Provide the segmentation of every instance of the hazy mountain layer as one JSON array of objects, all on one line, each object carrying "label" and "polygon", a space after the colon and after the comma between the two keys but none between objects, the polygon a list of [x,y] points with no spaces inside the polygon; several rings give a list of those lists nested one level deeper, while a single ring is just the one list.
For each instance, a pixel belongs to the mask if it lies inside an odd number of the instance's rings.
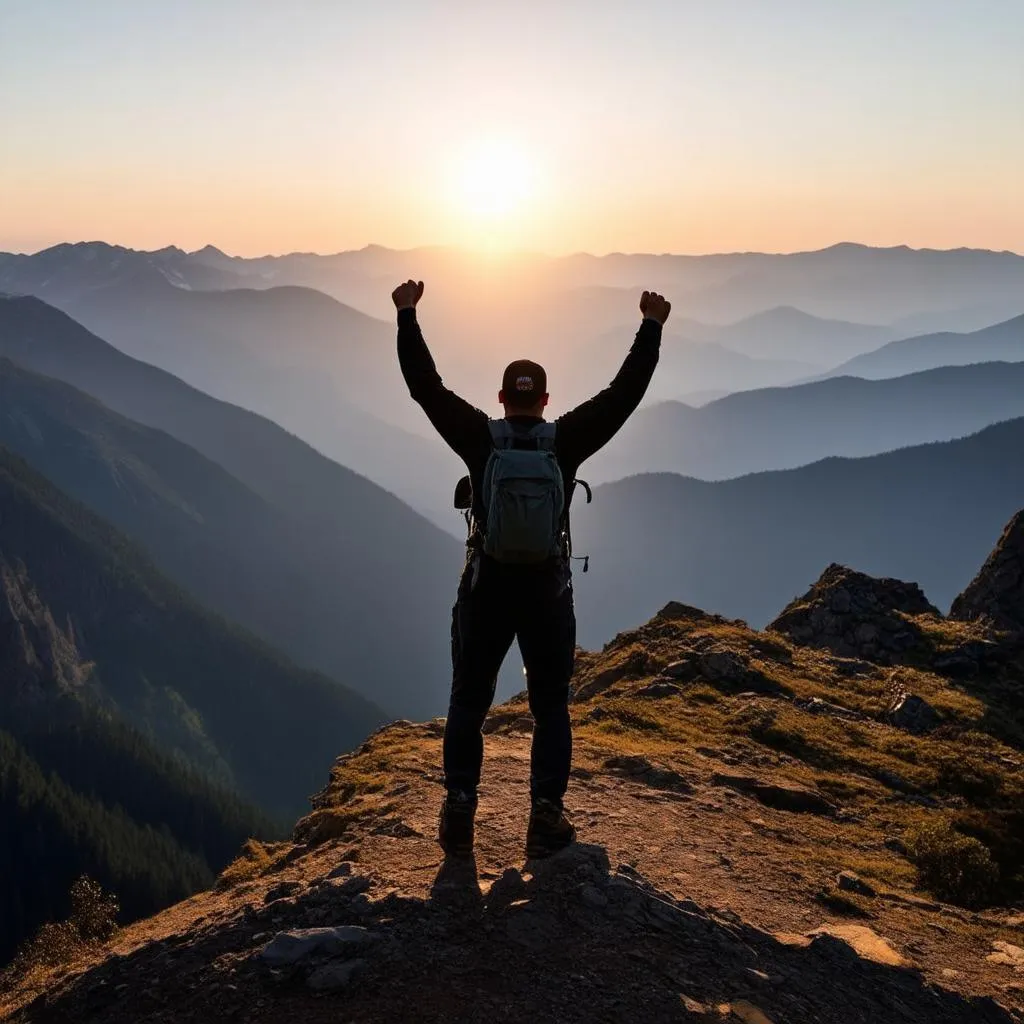
[{"label": "hazy mountain layer", "polygon": [[[128,417],[167,432],[195,450],[175,449],[187,464],[230,491],[231,497],[217,500],[219,529],[182,518],[190,532],[222,552],[233,551],[256,577],[280,580],[257,588],[235,587],[230,573],[219,579],[201,561],[194,567],[229,605],[217,606],[268,636],[297,659],[362,687],[363,672],[371,667],[387,688],[373,693],[398,713],[404,707],[430,714],[442,711],[449,672],[448,610],[461,556],[459,544],[372,483],[326,458],[268,420],[205,395],[168,374],[124,355],[52,308],[32,299],[0,300],[0,350],[22,364],[80,387]],[[413,449],[390,450],[384,442],[375,472],[405,481],[410,489],[422,482],[421,498],[427,505],[430,494],[439,517],[448,513],[458,464],[452,455],[432,477],[429,460],[418,460]],[[406,620],[406,652],[380,641],[379,630],[391,614]],[[217,463],[245,487],[232,487],[228,475],[212,473],[197,451]],[[378,435],[368,432],[361,439],[370,455],[378,450]],[[261,528],[277,538],[254,547],[249,540]],[[143,433],[172,449],[157,432]],[[195,479],[180,484],[187,493]]]},{"label": "hazy mountain layer", "polygon": [[600,644],[616,631],[644,619],[668,600],[679,599],[760,625],[797,593],[831,560],[853,565],[873,574],[920,581],[933,600],[945,607],[968,582],[1024,495],[1024,418],[988,428],[966,439],[920,446],[862,459],[831,458],[802,468],[710,483],[670,474],[637,476],[597,488],[592,504],[573,518],[576,552],[591,554],[590,573],[577,576],[576,591],[582,641],[587,646]]},{"label": "hazy mountain layer", "polygon": [[[995,361],[1018,362],[1024,360],[1024,314],[1009,320],[967,334],[945,333],[920,336],[893,342],[875,351],[855,358],[831,371],[830,376],[849,375],[870,378],[892,377],[937,367]],[[1024,292],[1020,301],[1024,305]]]},{"label": "hazy mountain layer", "polygon": [[[324,426],[318,451],[271,420],[205,394],[170,373],[124,354],[56,309],[33,298],[0,299],[0,352],[29,369],[63,380],[99,398],[105,405],[137,421],[166,431],[221,464],[264,498],[307,522],[310,517],[333,525],[339,505],[368,510],[383,502],[393,509],[401,508],[354,475],[359,472],[449,528],[454,517],[450,508],[451,491],[462,464],[442,443],[403,431],[348,406],[334,404],[323,412],[298,400],[289,406],[293,419],[302,420],[316,433],[315,419]],[[411,513],[398,530],[397,545],[403,535],[424,533],[419,546],[429,549],[428,532]],[[342,465],[320,454],[320,450],[345,459]],[[366,496],[353,503],[354,491]]]},{"label": "hazy mountain layer", "polygon": [[[435,247],[396,252],[374,244],[360,250],[328,255],[301,253],[255,259],[231,258],[210,247],[191,254],[172,248],[141,254],[120,247],[93,243],[56,247],[31,256],[0,255],[0,291],[34,293],[52,297],[122,277],[131,270],[195,288],[302,286],[317,288],[378,318],[390,315],[389,293],[395,282],[411,277],[429,281],[446,329],[464,317],[477,324],[500,321],[506,309],[565,289],[595,287],[636,290],[649,286],[674,296],[677,314],[713,323],[729,323],[785,305],[822,318],[883,325],[905,320],[910,332],[948,317],[945,329],[963,329],[964,322],[979,326],[1006,317],[1024,290],[1024,258],[1014,253],[964,249],[939,251],[904,247],[876,248],[846,242],[821,250],[790,254],[734,253],[694,256],[641,254],[575,255],[555,259],[527,254],[482,254]],[[592,333],[610,326],[603,320]]]},{"label": "hazy mountain layer", "polygon": [[1024,416],[1024,364],[990,363],[937,369],[903,377],[877,380],[843,377],[791,387],[747,391],[722,398],[697,409],[681,403],[661,403],[639,410],[615,439],[586,465],[584,474],[593,484],[645,472],[672,472],[714,481],[764,470],[792,468],[830,456],[866,456],[908,446],[960,437],[999,421]]},{"label": "hazy mountain layer", "polygon": [[[254,493],[220,466],[169,435],[130,421],[67,385],[0,361],[0,393],[5,415],[0,416],[0,439],[61,487],[144,545],[160,568],[211,608],[246,626],[303,664],[325,670],[400,714],[405,708],[441,711],[448,678],[447,613],[443,610],[458,568],[458,545],[408,511],[394,498],[352,475],[348,501],[337,500],[316,517],[291,515]],[[394,621],[404,621],[402,647],[391,642]],[[353,705],[360,730],[368,719]]]}]

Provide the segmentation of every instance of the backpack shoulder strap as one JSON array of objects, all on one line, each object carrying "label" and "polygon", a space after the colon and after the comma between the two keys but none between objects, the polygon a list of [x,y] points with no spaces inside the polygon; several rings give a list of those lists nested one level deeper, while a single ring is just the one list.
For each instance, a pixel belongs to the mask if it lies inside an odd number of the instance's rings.
[{"label": "backpack shoulder strap", "polygon": [[539,450],[555,451],[556,423],[545,421],[531,428],[528,436],[537,440]]},{"label": "backpack shoulder strap", "polygon": [[511,424],[506,419],[489,419],[488,424],[493,446],[497,449],[502,449],[509,448],[517,435]]},{"label": "backpack shoulder strap", "polygon": [[529,439],[536,441],[538,450],[554,451],[555,445],[556,424],[552,422],[542,422],[527,430],[517,430],[507,419],[488,420],[488,424],[493,446],[498,449],[511,448],[516,440]]}]

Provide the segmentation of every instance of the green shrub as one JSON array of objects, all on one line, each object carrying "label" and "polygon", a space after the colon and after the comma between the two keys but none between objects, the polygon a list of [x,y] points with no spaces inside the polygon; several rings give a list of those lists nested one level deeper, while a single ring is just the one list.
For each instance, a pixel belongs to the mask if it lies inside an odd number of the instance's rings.
[{"label": "green shrub", "polygon": [[910,858],[917,868],[919,885],[940,899],[967,907],[979,907],[990,901],[996,893],[999,880],[999,870],[988,848],[979,840],[956,831],[947,819],[919,823],[904,837]]},{"label": "green shrub", "polygon": [[71,911],[69,922],[77,931],[83,941],[88,944],[107,941],[115,934],[118,928],[116,919],[120,908],[117,898],[113,895],[105,892],[99,884],[86,876],[82,876],[72,884],[70,891]]},{"label": "green shrub", "polygon": [[41,926],[33,936],[22,944],[15,958],[0,980],[0,990],[9,990],[18,982],[29,978],[41,970],[58,966],[69,962],[90,949],[110,939],[118,930],[116,919],[119,909],[118,900],[87,876],[82,876],[72,884],[69,892],[71,911],[67,921],[49,922]]}]

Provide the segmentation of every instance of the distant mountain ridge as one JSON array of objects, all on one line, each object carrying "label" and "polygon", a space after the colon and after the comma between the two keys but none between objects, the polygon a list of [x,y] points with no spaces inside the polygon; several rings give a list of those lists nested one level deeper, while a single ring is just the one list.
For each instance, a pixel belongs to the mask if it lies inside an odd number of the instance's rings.
[{"label": "distant mountain ridge", "polygon": [[[648,391],[647,400],[670,400],[679,396],[681,382],[696,391],[736,391],[786,385],[805,378],[814,372],[814,364],[770,357],[754,356],[739,352],[717,341],[693,341],[677,333],[668,325],[663,335],[658,369]],[[608,384],[608,367],[615,367],[624,358],[632,329],[625,327],[616,331],[606,333],[591,345],[581,346],[574,359],[579,368],[575,373],[574,385],[584,380],[587,393],[596,393]]]},{"label": "distant mountain ridge", "polygon": [[804,589],[823,564],[833,561],[859,566],[874,575],[918,580],[941,607],[964,588],[1021,502],[1024,491],[1024,418],[1017,418],[958,440],[923,445],[863,458],[831,458],[796,469],[755,474],[713,484],[672,474],[639,475],[595,488],[593,503],[573,519],[576,552],[590,554],[590,572],[575,585],[582,645],[595,646],[631,623],[640,622],[668,600],[677,599],[762,625],[772,613]]},{"label": "distant mountain ridge", "polygon": [[[1024,314],[970,333],[941,333],[908,338],[892,342],[875,351],[861,355],[841,365],[830,372],[829,376],[850,375],[873,379],[896,376],[944,366],[998,361],[1013,362],[1024,361]],[[1024,305],[1024,293],[1020,301]]]},{"label": "distant mountain ridge", "polygon": [[734,323],[721,325],[688,320],[673,325],[676,331],[697,341],[713,341],[737,352],[762,358],[800,360],[808,363],[831,364],[872,349],[894,338],[898,332],[891,326],[856,323],[816,317],[792,306],[779,306],[753,314]]},{"label": "distant mountain ridge", "polygon": [[[99,398],[104,404],[136,421],[164,430],[217,461],[264,498],[289,510],[298,507],[330,523],[336,522],[336,509],[348,504],[353,487],[361,487],[351,471],[371,479],[421,511],[433,512],[432,521],[449,527],[452,483],[461,475],[460,462],[442,444],[405,432],[358,410],[331,404],[324,419],[322,441],[315,450],[287,429],[311,411],[301,397],[292,402],[292,417],[284,416],[284,429],[277,421],[214,398],[164,370],[131,357],[85,329],[66,314],[33,297],[0,299],[0,353],[33,371],[61,379]],[[401,534],[416,529],[402,525]],[[277,404],[285,406],[287,394]]]},{"label": "distant mountain ridge", "polygon": [[[732,253],[702,255],[642,254],[575,255],[553,258],[516,253],[501,258],[497,270],[505,289],[519,295],[589,286],[636,289],[652,286],[675,296],[679,314],[713,323],[733,322],[778,307],[793,307],[820,318],[886,325],[914,316],[948,313],[950,326],[961,330],[966,309],[977,327],[1003,318],[1024,290],[1024,258],[1016,253],[966,249],[936,250],[905,247],[875,248],[855,243],[840,243],[820,250],[782,254]],[[121,258],[156,263],[158,272],[193,287],[266,287],[297,284],[319,289],[374,316],[386,317],[390,310],[388,297],[395,281],[412,277],[430,281],[436,314],[445,331],[459,307],[475,319],[474,295],[486,293],[492,309],[501,292],[493,292],[493,261],[481,261],[477,254],[435,246],[400,252],[371,244],[359,250],[330,254],[298,253],[245,259],[203,249],[191,254],[168,248],[152,255],[106,245]],[[57,246],[33,255],[0,254],[0,291],[37,294],[56,301],[54,268],[72,276],[84,263],[102,264],[100,243]]]},{"label": "distant mountain ridge", "polygon": [[612,442],[585,465],[585,474],[591,482],[605,482],[644,472],[671,472],[708,480],[721,480],[754,472],[793,468],[831,456],[859,457],[924,443],[955,439],[1000,421],[1024,416],[1024,363],[986,363],[938,368],[906,376],[869,380],[853,377],[837,377],[795,386],[745,391],[724,397],[697,408],[669,401],[639,409]]}]

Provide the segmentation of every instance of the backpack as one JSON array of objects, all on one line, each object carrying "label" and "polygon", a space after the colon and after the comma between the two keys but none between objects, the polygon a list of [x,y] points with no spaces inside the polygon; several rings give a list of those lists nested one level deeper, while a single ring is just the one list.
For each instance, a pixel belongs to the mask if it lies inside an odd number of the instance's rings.
[{"label": "backpack", "polygon": [[555,423],[540,423],[527,430],[516,428],[506,420],[493,420],[488,423],[494,447],[483,470],[482,501],[486,516],[482,531],[484,553],[502,563],[538,563],[567,554],[564,523],[565,489],[563,477],[555,455]]}]

